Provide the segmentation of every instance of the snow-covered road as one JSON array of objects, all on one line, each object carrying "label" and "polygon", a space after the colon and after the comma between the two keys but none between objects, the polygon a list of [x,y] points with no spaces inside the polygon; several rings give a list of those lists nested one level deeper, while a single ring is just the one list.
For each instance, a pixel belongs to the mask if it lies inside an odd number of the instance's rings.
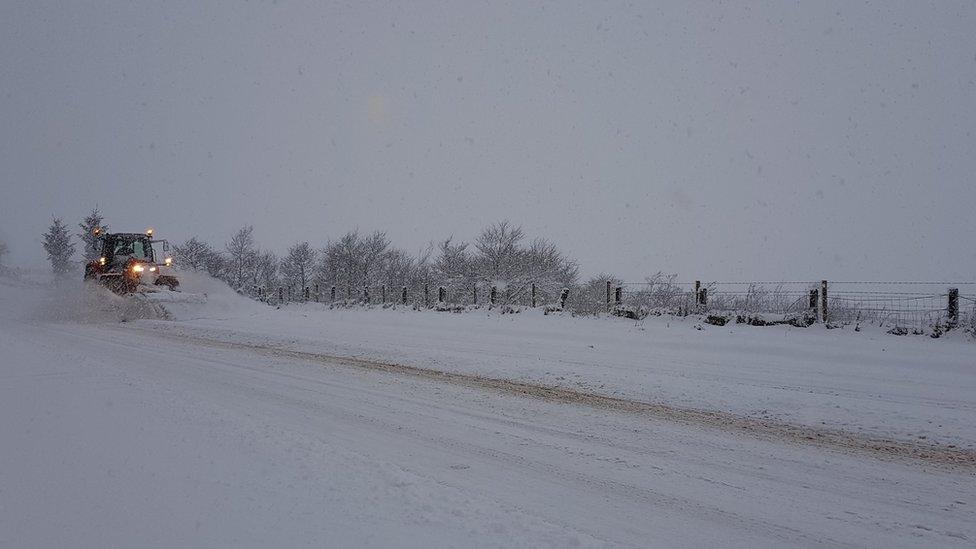
[{"label": "snow-covered road", "polygon": [[419,377],[160,337],[143,325],[25,322],[11,316],[0,320],[0,441],[0,547],[199,546],[641,546],[693,547],[707,546],[971,546],[976,538],[976,480],[972,472],[909,462],[889,462],[815,446],[760,439],[713,428],[463,386]]}]

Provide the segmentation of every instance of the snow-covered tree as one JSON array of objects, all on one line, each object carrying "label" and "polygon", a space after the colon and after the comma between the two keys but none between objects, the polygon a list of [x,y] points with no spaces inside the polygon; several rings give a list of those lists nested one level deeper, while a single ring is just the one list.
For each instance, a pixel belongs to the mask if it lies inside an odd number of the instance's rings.
[{"label": "snow-covered tree", "polygon": [[343,291],[345,297],[350,298],[354,297],[362,286],[363,259],[365,251],[365,246],[362,236],[356,231],[351,231],[336,240],[330,240],[323,250],[318,279],[325,286],[336,286]]},{"label": "snow-covered tree", "polygon": [[43,246],[51,263],[54,273],[60,275],[70,272],[72,269],[72,257],[75,251],[75,245],[71,240],[71,236],[67,227],[60,218],[54,217],[47,233],[43,234]]},{"label": "snow-covered tree", "polygon": [[254,272],[253,284],[258,287],[263,288],[266,293],[271,291],[280,285],[279,272],[278,265],[279,261],[276,255],[271,252],[259,252],[256,257]]},{"label": "snow-covered tree", "polygon": [[282,259],[280,266],[280,273],[286,285],[295,289],[299,292],[310,285],[317,258],[316,251],[310,246],[308,242],[301,242],[290,247],[285,258]]},{"label": "snow-covered tree", "polygon": [[471,260],[468,250],[468,244],[463,242],[453,242],[453,238],[449,238],[438,244],[438,254],[434,262],[435,277],[438,285],[447,288],[450,293],[449,300],[460,301],[459,294],[465,296],[470,295],[477,282],[478,277]]},{"label": "snow-covered tree", "polygon": [[368,285],[372,286],[383,283],[383,274],[385,270],[385,265],[390,247],[390,241],[385,232],[380,231],[376,231],[363,239],[362,247],[363,251],[361,266],[362,271],[361,276],[360,286]]},{"label": "snow-covered tree", "polygon": [[3,263],[3,256],[10,252],[9,251],[9,250],[6,243],[4,241],[0,240],[0,265],[4,264]]},{"label": "snow-covered tree", "polygon": [[174,258],[177,265],[182,269],[203,270],[207,270],[215,251],[211,245],[193,236],[182,243],[173,246]]},{"label": "snow-covered tree", "polygon": [[244,291],[251,278],[252,271],[256,265],[257,253],[253,237],[253,226],[245,224],[232,238],[226,245],[229,266],[228,283],[238,291]]},{"label": "snow-covered tree", "polygon": [[493,285],[506,285],[516,277],[521,257],[520,244],[524,237],[524,233],[521,227],[511,225],[508,221],[502,221],[485,228],[475,241],[475,246],[480,255],[476,258],[478,274],[486,282]]},{"label": "snow-covered tree", "polygon": [[78,235],[83,243],[83,258],[87,261],[92,261],[98,259],[100,251],[97,248],[97,238],[93,231],[98,227],[104,232],[109,232],[109,226],[104,223],[104,218],[96,206],[87,217],[78,225],[81,231]]},{"label": "snow-covered tree", "polygon": [[537,303],[555,300],[563,288],[575,285],[578,274],[578,265],[562,253],[555,244],[545,238],[536,238],[527,247],[523,245],[524,233],[521,227],[502,221],[485,228],[475,241],[476,255],[469,261],[475,278],[488,286],[496,286],[499,290],[499,299],[521,302],[528,301],[532,286],[536,287]]},{"label": "snow-covered tree", "polygon": [[588,280],[571,290],[569,308],[577,314],[601,314],[607,312],[607,298],[606,293],[607,281],[611,287],[611,292],[623,282],[615,275],[604,273],[588,278]]},{"label": "snow-covered tree", "polygon": [[391,249],[387,254],[385,263],[384,282],[393,292],[404,286],[413,286],[415,282],[414,278],[415,266],[415,261],[405,251],[398,249]]}]

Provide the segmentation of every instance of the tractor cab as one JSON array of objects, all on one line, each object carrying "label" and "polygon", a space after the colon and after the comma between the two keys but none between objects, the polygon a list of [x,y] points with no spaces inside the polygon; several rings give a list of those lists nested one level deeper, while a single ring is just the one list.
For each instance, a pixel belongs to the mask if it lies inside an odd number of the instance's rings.
[{"label": "tractor cab", "polygon": [[172,259],[166,256],[164,264],[157,264],[154,244],[161,245],[164,254],[170,249],[166,240],[153,240],[153,229],[149,229],[144,233],[111,233],[107,234],[96,228],[94,232],[100,257],[86,266],[85,279],[99,281],[118,293],[129,293],[135,291],[140,285],[163,286],[175,290],[179,283],[172,269]]},{"label": "tractor cab", "polygon": [[155,258],[151,239],[148,235],[140,233],[116,233],[103,235],[99,240],[101,247],[101,256],[105,261],[106,265],[124,264],[132,261],[155,264]]}]

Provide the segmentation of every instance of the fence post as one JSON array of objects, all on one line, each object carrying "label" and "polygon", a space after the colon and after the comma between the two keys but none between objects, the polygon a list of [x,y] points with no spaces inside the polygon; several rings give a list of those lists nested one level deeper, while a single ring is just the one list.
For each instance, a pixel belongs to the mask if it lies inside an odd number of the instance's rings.
[{"label": "fence post", "polygon": [[622,287],[618,286],[615,288],[614,297],[614,301],[616,306],[620,305],[622,301]]},{"label": "fence post", "polygon": [[609,279],[606,283],[606,306],[608,313],[611,309],[611,282]]},{"label": "fence post", "polygon": [[387,299],[386,290],[386,286],[382,284],[381,289],[381,295],[382,303],[385,304]]},{"label": "fence post", "polygon": [[446,289],[442,286],[441,285],[438,289],[438,301],[444,303],[446,303]]},{"label": "fence post", "polygon": [[533,308],[536,307],[537,300],[536,297],[536,284],[532,282],[531,289],[531,305]]},{"label": "fence post", "polygon": [[287,301],[290,302],[292,301],[292,290],[291,286],[288,286],[286,291]]},{"label": "fence post", "polygon": [[368,285],[364,285],[363,290],[363,300],[366,305],[370,304],[370,300],[369,289]]},{"label": "fence post", "polygon": [[569,290],[568,288],[563,288],[560,298],[560,308],[565,308],[565,305],[568,298]]},{"label": "fence post", "polygon": [[811,310],[816,311],[818,304],[818,299],[819,297],[817,289],[811,289],[809,293],[809,299],[808,308]]},{"label": "fence post", "polygon": [[407,286],[403,286],[402,289],[402,303],[403,305],[407,305],[408,295],[407,290]]},{"label": "fence post", "polygon": [[304,300],[305,302],[309,301],[310,294],[310,290],[308,286],[304,286]]},{"label": "fence post", "polygon": [[278,298],[279,304],[283,303],[284,299],[283,292],[283,290],[279,285],[278,290]]},{"label": "fence post", "polygon": [[959,292],[958,288],[950,288],[948,291],[947,318],[947,328],[954,328],[958,325],[959,313]]},{"label": "fence post", "polygon": [[702,288],[699,293],[698,298],[700,306],[702,310],[707,310],[708,292],[708,288]]},{"label": "fence post", "polygon": [[314,286],[315,297],[315,301],[317,304],[320,300],[320,296],[319,285],[317,282]]},{"label": "fence post", "polygon": [[336,298],[336,293],[337,289],[334,285],[331,287],[330,296],[330,302],[334,302]]},{"label": "fence post", "polygon": [[489,301],[490,306],[494,306],[496,302],[497,296],[497,289],[494,285],[490,288]]},{"label": "fence post", "polygon": [[476,283],[473,287],[473,305],[477,306],[478,302],[478,295],[477,286]]},{"label": "fence post", "polygon": [[821,280],[821,290],[820,294],[821,300],[821,310],[822,322],[826,324],[829,320],[828,311],[828,280]]},{"label": "fence post", "polygon": [[429,307],[429,286],[425,282],[424,287],[424,307],[427,308]]}]

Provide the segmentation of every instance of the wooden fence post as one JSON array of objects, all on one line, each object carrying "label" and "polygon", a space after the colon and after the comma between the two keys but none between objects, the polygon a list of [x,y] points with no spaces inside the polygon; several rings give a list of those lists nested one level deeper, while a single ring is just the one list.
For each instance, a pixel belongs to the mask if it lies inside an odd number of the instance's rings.
[{"label": "wooden fence post", "polygon": [[490,288],[489,301],[490,306],[494,306],[496,302],[497,296],[497,289],[494,285]]},{"label": "wooden fence post", "polygon": [[320,302],[320,294],[319,285],[318,283],[314,284],[315,301],[316,303]]},{"label": "wooden fence post", "polygon": [[536,284],[532,282],[531,289],[531,305],[533,308],[536,307],[537,302],[536,293]]},{"label": "wooden fence post", "polygon": [[622,302],[622,287],[618,286],[615,288],[614,297],[614,301],[616,306],[620,306]]},{"label": "wooden fence post", "polygon": [[407,306],[408,294],[407,286],[403,286],[402,289],[402,304]]},{"label": "wooden fence post", "polygon": [[611,309],[611,282],[609,279],[606,283],[606,306],[608,313]]},{"label": "wooden fence post", "polygon": [[954,328],[958,325],[959,315],[959,292],[958,288],[950,288],[948,291],[947,318],[947,328]]},{"label": "wooden fence post", "polygon": [[696,312],[697,311],[701,310],[701,284],[699,280],[696,280],[694,284],[694,298]]},{"label": "wooden fence post", "polygon": [[335,302],[337,289],[334,285],[331,287],[330,296],[330,302]]},{"label": "wooden fence post", "polygon": [[473,305],[477,306],[478,302],[478,295],[477,286],[476,283],[473,287]]},{"label": "wooden fence post", "polygon": [[290,285],[287,288],[286,294],[287,298],[287,301],[290,302],[292,301],[292,289]]},{"label": "wooden fence post", "polygon": [[560,298],[560,308],[565,308],[566,302],[568,298],[569,293],[569,289],[567,288],[563,288]]},{"label": "wooden fence post", "polygon": [[821,310],[822,322],[826,324],[829,320],[828,309],[828,280],[821,280],[821,290],[820,294],[821,302]]},{"label": "wooden fence post", "polygon": [[368,285],[364,285],[363,290],[363,300],[366,305],[370,304],[370,300],[369,289]]},{"label": "wooden fence post", "polygon": [[808,308],[814,311],[817,309],[818,303],[818,299],[819,297],[817,289],[811,289],[809,293],[809,299]]},{"label": "wooden fence post", "polygon": [[438,289],[438,301],[444,303],[446,303],[447,299],[446,298],[446,289],[442,286],[441,285]]},{"label": "wooden fence post", "polygon": [[310,289],[307,285],[304,288],[304,300],[305,302],[309,301],[310,293]]},{"label": "wooden fence post", "polygon": [[429,307],[429,288],[428,284],[424,284],[424,307],[427,308]]},{"label": "wooden fence post", "polygon": [[278,290],[278,298],[279,304],[283,303],[284,299],[283,294],[283,290],[279,285]]},{"label": "wooden fence post", "polygon": [[386,285],[382,285],[381,288],[381,295],[382,303],[385,304],[387,299],[386,290]]}]

